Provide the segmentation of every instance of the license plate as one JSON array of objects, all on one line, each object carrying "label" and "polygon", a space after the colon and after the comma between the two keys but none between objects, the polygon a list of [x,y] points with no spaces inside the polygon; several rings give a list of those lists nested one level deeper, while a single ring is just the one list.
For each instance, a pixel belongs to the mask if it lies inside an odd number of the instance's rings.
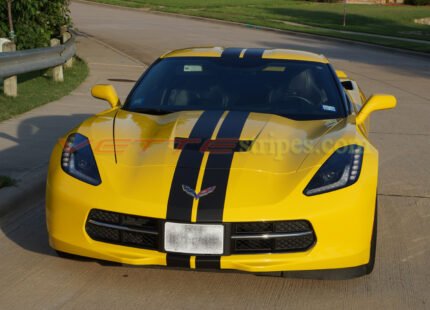
[{"label": "license plate", "polygon": [[165,250],[169,252],[173,252],[191,254],[222,254],[224,249],[224,226],[222,225],[184,224],[167,222],[165,224],[165,235],[164,233]]}]

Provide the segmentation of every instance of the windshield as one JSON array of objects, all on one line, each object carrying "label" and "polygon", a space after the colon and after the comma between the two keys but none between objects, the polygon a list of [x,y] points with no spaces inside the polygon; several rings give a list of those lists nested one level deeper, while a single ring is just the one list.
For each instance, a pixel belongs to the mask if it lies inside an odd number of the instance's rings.
[{"label": "windshield", "polygon": [[310,62],[263,59],[256,61],[245,61],[241,60],[229,61],[219,58],[182,58],[170,58],[162,60],[153,65],[135,87],[123,109],[131,111],[154,114],[164,114],[178,111],[193,110],[217,110],[244,111],[275,114],[298,120],[331,119],[343,117],[344,112],[341,98],[330,68],[328,64]]}]

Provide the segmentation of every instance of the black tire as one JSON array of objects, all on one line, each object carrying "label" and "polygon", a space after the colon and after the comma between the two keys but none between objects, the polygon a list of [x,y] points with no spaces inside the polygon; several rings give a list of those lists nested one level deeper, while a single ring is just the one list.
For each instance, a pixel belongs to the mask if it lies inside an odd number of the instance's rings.
[{"label": "black tire", "polygon": [[369,262],[366,266],[366,274],[370,274],[373,271],[376,259],[376,254],[377,234],[377,215],[378,205],[378,201],[376,201],[375,210],[374,220],[372,236],[371,243],[370,257]]}]

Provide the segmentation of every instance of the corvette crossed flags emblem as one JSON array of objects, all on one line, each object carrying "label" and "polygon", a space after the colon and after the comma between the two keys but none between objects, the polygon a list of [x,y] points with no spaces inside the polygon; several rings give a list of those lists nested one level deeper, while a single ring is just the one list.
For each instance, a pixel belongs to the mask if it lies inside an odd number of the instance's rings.
[{"label": "corvette crossed flags emblem", "polygon": [[183,191],[197,200],[214,192],[216,188],[216,186],[213,186],[203,190],[198,193],[196,193],[196,191],[190,187],[186,185],[182,185],[182,187]]}]

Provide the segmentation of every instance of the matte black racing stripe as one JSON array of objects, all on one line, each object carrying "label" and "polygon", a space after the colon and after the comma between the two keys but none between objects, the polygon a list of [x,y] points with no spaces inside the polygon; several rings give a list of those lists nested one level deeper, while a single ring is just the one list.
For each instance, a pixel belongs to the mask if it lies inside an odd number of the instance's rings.
[{"label": "matte black racing stripe", "polygon": [[[172,182],[168,202],[166,218],[168,220],[182,221],[189,222],[191,218],[193,202],[194,198],[186,194],[181,186],[186,185],[194,189],[196,188],[198,176],[200,169],[204,153],[195,151],[191,149],[186,145],[181,152],[175,171]],[[207,111],[202,113],[202,114],[194,126],[189,137],[191,139],[197,139],[206,140],[210,139],[224,111]]]},{"label": "matte black racing stripe", "polygon": [[250,59],[261,59],[265,50],[264,48],[250,48],[245,51],[244,58],[245,60]]},{"label": "matte black racing stripe", "polygon": [[221,269],[221,266],[220,261],[221,257],[219,256],[196,256],[196,269]]},{"label": "matte black racing stripe", "polygon": [[190,268],[190,256],[188,255],[174,254],[168,253],[166,257],[166,262],[168,267],[173,267]]},{"label": "matte black racing stripe", "polygon": [[[201,198],[199,201],[197,213],[197,222],[222,222],[227,188],[231,165],[233,160],[234,152],[230,152],[224,154],[210,153],[206,166],[202,184],[202,190],[216,185],[215,191],[209,195]],[[250,112],[231,111],[227,116],[223,122],[217,136],[217,139],[239,139],[245,123]]]},{"label": "matte black racing stripe", "polygon": [[239,57],[243,49],[244,48],[226,48],[223,52],[221,56],[221,58],[226,59],[239,59]]}]

